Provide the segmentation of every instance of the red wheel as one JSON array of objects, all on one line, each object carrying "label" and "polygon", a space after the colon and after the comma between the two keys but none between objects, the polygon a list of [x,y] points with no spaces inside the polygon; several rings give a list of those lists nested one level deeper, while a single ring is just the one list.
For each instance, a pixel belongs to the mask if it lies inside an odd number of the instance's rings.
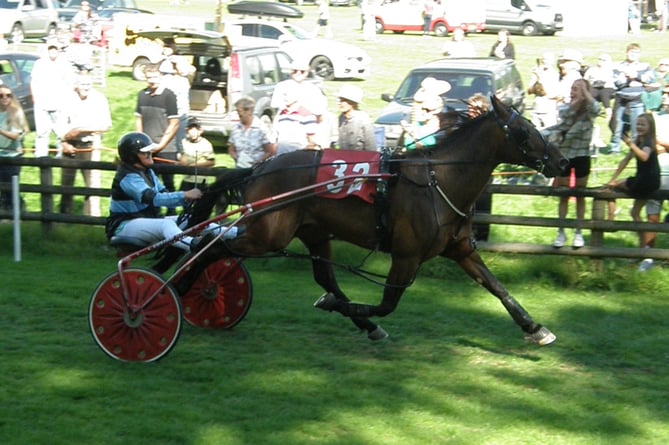
[{"label": "red wheel", "polygon": [[89,326],[96,344],[109,356],[118,360],[132,362],[150,362],[160,359],[170,351],[175,345],[181,330],[181,308],[177,293],[169,286],[165,286],[152,301],[146,304],[147,300],[157,292],[165,282],[161,276],[151,270],[138,268],[128,268],[123,274],[127,289],[127,306],[124,300],[120,276],[117,272],[111,274],[102,281],[93,293],[89,306]]},{"label": "red wheel", "polygon": [[231,328],[243,320],[249,310],[252,300],[252,286],[248,272],[240,259],[226,258],[208,265],[198,277],[187,293],[181,296],[184,317],[189,324],[200,327],[227,329]]}]

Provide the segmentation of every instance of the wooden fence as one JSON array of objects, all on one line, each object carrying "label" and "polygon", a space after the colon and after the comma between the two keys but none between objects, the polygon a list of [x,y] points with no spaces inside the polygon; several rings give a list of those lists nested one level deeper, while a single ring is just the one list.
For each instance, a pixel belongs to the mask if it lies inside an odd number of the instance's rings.
[{"label": "wooden fence", "polygon": [[[579,249],[566,248],[556,249],[550,246],[525,243],[479,242],[479,249],[485,251],[527,254],[563,255],[599,258],[652,258],[660,260],[669,260],[669,249],[646,249],[605,246],[604,235],[608,232],[625,231],[636,232],[642,230],[669,234],[669,223],[636,223],[632,221],[608,221],[605,217],[608,200],[631,200],[629,196],[616,192],[594,188],[575,190],[564,187],[525,185],[508,185],[490,184],[487,190],[494,195],[517,195],[536,197],[584,196],[593,200],[591,217],[579,223],[580,227],[591,232],[589,245]],[[109,188],[62,187],[54,184],[54,170],[62,167],[108,171],[116,171],[116,165],[109,162],[82,161],[74,159],[30,158],[0,158],[0,165],[20,165],[26,167],[39,167],[41,184],[20,184],[21,193],[37,193],[41,195],[41,211],[26,211],[21,213],[21,221],[40,221],[45,232],[49,231],[54,223],[104,225],[106,218],[81,215],[62,214],[54,210],[54,195],[71,194],[77,196],[109,196]],[[518,215],[478,214],[474,218],[474,222],[483,224],[554,228],[560,227],[577,228],[576,219],[561,220],[557,218]],[[156,164],[155,169],[158,173],[193,174],[192,167],[163,164]],[[204,176],[215,176],[219,170],[215,168],[199,168],[198,175]],[[669,191],[658,191],[651,196],[657,199],[669,199]],[[0,219],[12,217],[10,212],[0,210]],[[9,190],[12,184],[0,184],[0,189]]]}]

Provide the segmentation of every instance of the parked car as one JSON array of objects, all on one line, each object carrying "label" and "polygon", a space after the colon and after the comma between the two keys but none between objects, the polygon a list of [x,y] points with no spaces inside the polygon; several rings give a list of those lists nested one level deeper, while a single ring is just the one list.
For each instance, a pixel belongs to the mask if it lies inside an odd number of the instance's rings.
[{"label": "parked car", "polygon": [[13,52],[11,53],[0,53],[0,83],[9,87],[23,108],[29,123],[31,129],[35,128],[34,122],[33,101],[30,86],[31,74],[34,64],[40,56],[33,54]]},{"label": "parked car", "polygon": [[485,24],[486,30],[496,32],[502,29],[507,29],[511,32],[529,36],[540,34],[547,35],[553,35],[564,28],[563,17],[557,6],[557,2],[549,0],[487,0],[486,7],[486,20]]},{"label": "parked car", "polygon": [[0,34],[7,36],[13,43],[20,43],[26,38],[46,38],[56,34],[59,19],[57,11],[58,5],[57,0],[0,0]]},{"label": "parked car", "polygon": [[370,74],[370,58],[365,51],[353,45],[329,39],[312,38],[310,33],[299,27],[291,24],[286,21],[269,20],[253,18],[226,21],[224,26],[227,34],[235,47],[272,46],[279,47],[293,58],[306,58],[315,74],[325,80],[352,78],[366,79]]},{"label": "parked car", "polygon": [[[136,0],[87,0],[94,11],[101,15],[102,11],[110,10],[114,10],[114,12],[131,12],[127,10],[135,10],[145,12],[150,12],[138,8]],[[58,8],[58,16],[60,21],[65,22],[70,22],[74,16],[80,9],[82,0],[68,0],[63,7]],[[104,16],[109,16],[109,14],[104,14]]]},{"label": "parked car", "polygon": [[[137,31],[139,37],[157,39],[174,38],[177,56],[186,59],[196,70],[191,77],[190,102],[190,116],[198,118],[205,133],[226,136],[232,127],[239,119],[234,105],[237,100],[244,96],[255,98],[256,106],[254,113],[270,126],[277,110],[270,107],[272,93],[277,83],[290,77],[292,59],[288,54],[276,47],[233,48],[225,35],[211,31],[156,30]],[[322,84],[322,80],[312,77],[311,81]]]},{"label": "parked car", "polygon": [[500,60],[485,58],[470,58],[466,59],[446,58],[433,61],[415,68],[409,72],[394,95],[382,94],[381,99],[389,103],[375,121],[375,126],[384,128],[387,146],[395,147],[402,131],[400,124],[401,120],[410,120],[410,115],[413,98],[421,83],[427,77],[432,77],[450,82],[451,90],[443,95],[445,108],[460,110],[467,109],[464,101],[476,93],[481,93],[487,97],[494,94],[504,103],[515,108],[522,113],[524,109],[524,101],[525,95],[520,74],[517,69],[513,60]]},{"label": "parked car", "polygon": [[[460,28],[468,32],[482,32],[485,25],[485,7],[484,0],[469,0],[465,2],[458,0],[442,0],[435,8],[429,30],[439,37],[445,37],[455,29]],[[395,33],[414,32],[422,32],[424,27],[422,14],[423,8],[423,0],[384,0],[374,6],[375,23],[377,35],[390,30]]]}]

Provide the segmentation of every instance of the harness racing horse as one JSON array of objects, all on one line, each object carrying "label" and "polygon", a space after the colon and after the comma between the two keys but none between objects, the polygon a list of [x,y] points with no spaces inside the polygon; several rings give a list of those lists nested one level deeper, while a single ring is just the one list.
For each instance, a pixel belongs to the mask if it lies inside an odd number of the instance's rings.
[{"label": "harness racing horse", "polygon": [[[241,237],[212,243],[191,268],[175,285],[182,293],[207,265],[223,256],[255,256],[284,249],[293,238],[298,238],[310,252],[314,279],[326,292],[314,305],[318,308],[347,316],[373,340],[385,338],[387,333],[368,318],[382,317],[394,312],[405,290],[412,282],[420,265],[437,255],[456,261],[468,275],[498,298],[525,335],[526,341],[542,345],[552,343],[556,337],[550,330],[535,322],[490,272],[477,252],[472,237],[473,204],[486,185],[494,168],[501,163],[523,164],[548,176],[556,176],[567,162],[557,149],[546,142],[532,124],[493,96],[491,112],[465,123],[433,147],[394,155],[387,161],[391,178],[387,183],[385,211],[379,216],[379,206],[355,196],[329,200],[320,193],[311,193],[283,201],[265,211],[261,209],[244,220],[246,231]],[[275,157],[248,171],[240,187],[243,203],[252,203],[317,184],[317,171],[324,163],[321,158],[333,154],[345,158],[346,152],[302,150]],[[391,266],[385,282],[382,301],[377,305],[361,304],[350,301],[339,287],[330,262],[332,239],[343,240],[368,249],[379,249],[391,255]],[[196,205],[190,222],[192,226],[208,218],[214,203],[213,197],[205,195]],[[335,171],[348,169],[353,173],[360,163],[329,163]],[[230,188],[225,179],[219,179],[213,188]],[[350,184],[360,185],[364,182],[358,179]],[[381,220],[385,230],[378,230]]]}]

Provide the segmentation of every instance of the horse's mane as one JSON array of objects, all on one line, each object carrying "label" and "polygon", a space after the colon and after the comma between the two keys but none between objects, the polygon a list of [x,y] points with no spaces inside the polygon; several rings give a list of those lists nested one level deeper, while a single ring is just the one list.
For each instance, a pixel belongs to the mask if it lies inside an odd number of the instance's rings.
[{"label": "horse's mane", "polygon": [[471,138],[472,130],[479,127],[482,123],[490,118],[494,113],[492,110],[474,118],[470,118],[465,115],[443,139],[441,144],[439,144],[434,148],[441,148],[444,144],[448,144],[460,142],[463,138]]}]

